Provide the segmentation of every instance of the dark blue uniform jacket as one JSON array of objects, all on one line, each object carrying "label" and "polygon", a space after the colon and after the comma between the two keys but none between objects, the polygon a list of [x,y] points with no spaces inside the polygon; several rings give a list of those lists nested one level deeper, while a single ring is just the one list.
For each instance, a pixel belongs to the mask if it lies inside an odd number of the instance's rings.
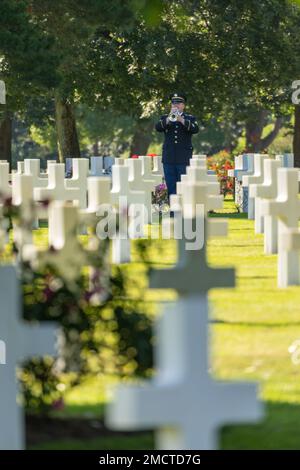
[{"label": "dark blue uniform jacket", "polygon": [[167,124],[166,121],[168,114],[162,115],[155,127],[158,132],[164,132],[165,136],[163,147],[162,158],[163,163],[174,164],[183,164],[188,165],[193,152],[192,141],[191,142],[192,135],[198,133],[199,127],[195,117],[190,114],[182,113],[185,120],[185,124],[178,122],[171,122]]}]

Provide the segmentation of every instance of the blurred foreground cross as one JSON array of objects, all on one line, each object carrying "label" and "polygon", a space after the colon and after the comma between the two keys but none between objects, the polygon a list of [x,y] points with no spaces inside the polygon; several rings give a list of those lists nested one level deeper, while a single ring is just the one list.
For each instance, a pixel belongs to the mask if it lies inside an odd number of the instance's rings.
[{"label": "blurred foreground cross", "polygon": [[49,220],[48,230],[49,248],[46,250],[39,250],[33,245],[24,246],[23,251],[24,259],[31,262],[36,269],[43,269],[49,267],[57,273],[66,283],[70,289],[77,289],[76,280],[80,277],[81,269],[85,266],[91,266],[93,259],[97,254],[97,250],[86,248],[79,241],[77,232],[79,220],[79,210],[78,208],[63,201],[53,201],[49,204],[48,213],[48,222]]},{"label": "blurred foreground cross", "polygon": [[55,333],[57,329],[53,323],[46,325],[31,324],[21,320],[21,307],[20,303],[21,293],[14,266],[2,266],[0,269],[0,296],[1,300],[0,313],[0,335],[1,341],[5,346],[5,364],[0,363],[0,449],[5,450],[16,450],[23,449],[25,444],[24,439],[24,430],[22,409],[17,402],[18,391],[18,387],[16,379],[16,368],[19,363],[24,360],[34,356],[49,355],[54,355],[55,351]]},{"label": "blurred foreground cross", "polygon": [[1,80],[0,81],[0,104],[6,104],[6,91],[5,82]]},{"label": "blurred foreground cross", "polygon": [[115,399],[108,411],[108,423],[112,428],[122,430],[156,429],[157,449],[214,449],[217,445],[216,433],[219,427],[226,424],[257,420],[262,414],[259,404],[256,399],[256,385],[244,383],[227,383],[215,382],[209,374],[208,315],[207,293],[212,288],[230,287],[234,285],[234,269],[219,269],[208,267],[206,260],[206,247],[197,251],[187,251],[184,239],[179,241],[179,260],[174,269],[155,269],[150,279],[150,287],[158,289],[172,288],[178,292],[179,298],[176,303],[168,305],[158,325],[158,337],[156,353],[157,373],[152,381],[139,386],[120,386],[117,390]]}]

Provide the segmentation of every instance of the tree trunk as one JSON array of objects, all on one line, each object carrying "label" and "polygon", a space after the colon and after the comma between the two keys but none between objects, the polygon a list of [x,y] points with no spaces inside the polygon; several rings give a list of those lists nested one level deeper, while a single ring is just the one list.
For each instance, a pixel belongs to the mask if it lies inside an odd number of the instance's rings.
[{"label": "tree trunk", "polygon": [[259,153],[260,149],[260,143],[262,134],[264,127],[266,116],[267,114],[265,110],[262,109],[257,111],[257,113],[251,114],[249,118],[246,121],[246,152],[251,153]]},{"label": "tree trunk", "polygon": [[99,150],[99,142],[97,139],[93,145],[93,156],[98,156],[100,155]]},{"label": "tree trunk", "polygon": [[76,123],[73,105],[71,102],[56,95],[55,101],[56,119],[56,124],[58,140],[59,161],[64,163],[68,157],[73,158],[80,158],[80,150],[77,132],[76,127]]},{"label": "tree trunk", "polygon": [[146,119],[140,119],[136,121],[134,133],[131,143],[130,148],[130,155],[136,154],[137,155],[146,155],[147,151],[152,139],[153,124],[152,120]]},{"label": "tree trunk", "polygon": [[293,144],[294,162],[294,166],[298,168],[300,168],[300,105],[295,105],[294,115],[295,115],[294,127]]},{"label": "tree trunk", "polygon": [[272,130],[266,137],[262,138],[262,136],[265,124],[266,123],[267,111],[263,109],[257,111],[257,113],[251,116],[246,122],[246,152],[251,153],[259,153],[263,151],[273,142],[282,126],[284,120],[280,117],[277,117]]},{"label": "tree trunk", "polygon": [[9,163],[11,169],[12,159],[12,119],[8,111],[5,111],[3,118],[0,122],[0,160],[7,160]]}]

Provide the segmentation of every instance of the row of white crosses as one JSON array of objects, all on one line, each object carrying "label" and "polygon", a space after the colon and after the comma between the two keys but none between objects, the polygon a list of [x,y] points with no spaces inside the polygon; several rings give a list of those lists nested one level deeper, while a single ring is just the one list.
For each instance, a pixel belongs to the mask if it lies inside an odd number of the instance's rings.
[{"label": "row of white crosses", "polygon": [[[78,201],[80,207],[84,209],[87,205],[86,195],[87,191],[87,181],[89,173],[89,160],[85,158],[73,159],[72,165],[73,171],[72,178],[65,178],[65,168],[64,164],[60,164],[52,161],[48,161],[47,173],[41,173],[40,168],[40,161],[37,159],[27,159],[23,162],[18,162],[18,168],[17,173],[24,173],[33,177],[34,199],[39,200],[45,199]],[[140,157],[138,160],[141,166],[134,168],[130,167],[130,189],[144,191],[149,199],[148,194],[155,189],[155,186],[162,182],[162,168],[161,157],[154,157],[156,161],[152,170],[152,157]],[[0,181],[0,191],[6,193],[11,194],[11,188],[9,183],[10,177],[7,162],[1,162]],[[115,165],[130,164],[135,160],[127,160],[117,159]]]},{"label": "row of white crosses", "polygon": [[61,163],[52,163],[48,165],[48,176],[47,183],[42,186],[40,184],[36,187],[34,187],[34,200],[39,201],[47,199],[49,200],[72,201],[78,201],[79,207],[86,208],[87,202],[86,196],[87,192],[88,160],[86,159],[74,159],[73,166],[73,177],[69,179],[65,179],[65,165]]},{"label": "row of white crosses", "polygon": [[[88,213],[100,203],[97,194],[105,195],[101,203],[119,205],[123,197],[128,207],[120,207],[120,219],[127,219],[127,210],[136,204],[143,205],[146,209],[147,218],[143,223],[148,223],[151,216],[151,194],[155,187],[161,180],[161,174],[152,174],[151,157],[143,157],[139,159],[121,160],[113,167],[112,188],[109,199],[107,194],[108,188],[107,178],[100,178],[94,181],[88,192]],[[36,201],[45,199],[60,200],[74,200],[78,199],[80,207],[86,207],[86,189],[89,178],[87,178],[88,166],[87,159],[74,159],[73,166],[73,177],[69,179],[64,179],[64,165],[51,162],[48,166],[48,178],[39,172],[39,160],[25,160],[24,172],[28,176],[32,175],[33,183],[33,196]],[[121,234],[113,243],[113,261],[117,263],[130,261],[130,242],[127,234]],[[198,166],[204,161],[195,157],[191,162],[190,174],[191,178],[195,178],[194,174],[200,176],[201,172],[206,175],[206,171]],[[211,190],[217,190],[216,176],[210,175],[206,177],[210,182]],[[5,181],[7,180],[8,166],[4,164],[6,172]],[[25,194],[29,195],[29,185]],[[99,191],[95,190],[98,185]],[[208,209],[217,208],[213,206]]]},{"label": "row of white crosses", "polygon": [[118,208],[119,216],[119,228],[118,237],[113,240],[112,253],[113,262],[118,264],[123,263],[130,262],[130,242],[128,230],[128,218],[131,222],[132,210],[134,213],[134,208],[139,204],[146,205],[147,200],[145,192],[131,189],[129,179],[129,166],[125,165],[123,160],[119,160],[117,165],[115,164],[112,168],[112,179],[111,202],[114,205]]},{"label": "row of white crosses", "polygon": [[[115,161],[115,157],[105,156],[106,157],[100,156],[92,156],[89,158],[90,166],[89,175],[92,176],[103,176],[107,173],[106,172],[110,170]],[[74,159],[72,158],[67,158],[66,161],[66,174],[71,174],[73,171],[73,167]]]},{"label": "row of white crosses", "polygon": [[[228,176],[235,178],[235,202],[242,210],[242,212],[248,212],[248,219],[254,219],[255,215],[254,198],[249,193],[249,184],[259,183],[263,178],[263,165],[261,162],[260,157],[263,159],[268,157],[263,154],[243,154],[235,157],[235,162],[234,169],[228,171]],[[285,154],[283,155],[276,155],[275,159],[281,162],[281,166],[288,168],[293,166],[294,161],[293,154]],[[249,181],[249,177],[251,176]]]},{"label": "row of white crosses", "polygon": [[[152,222],[152,195],[156,186],[162,182],[162,176],[161,158],[156,159],[153,172],[152,165],[152,158],[147,156],[142,156],[137,159],[117,159],[112,168],[112,180],[111,203],[119,207],[119,216],[120,228],[118,237],[114,238],[112,249],[112,259],[114,263],[125,263],[130,261],[130,239],[139,236],[143,236],[143,226]],[[135,228],[130,232],[128,232],[128,215],[129,217],[129,223],[133,223],[136,213],[135,208],[142,208],[142,225],[136,234]]]},{"label": "row of white crosses", "polygon": [[[81,246],[76,235],[76,228],[79,214],[83,217],[94,217],[98,207],[98,203],[110,202],[110,183],[109,178],[99,178],[95,177],[88,180],[90,196],[88,208],[78,212],[78,208],[61,201],[53,201],[49,206],[49,247],[55,248],[41,251],[34,248],[30,240],[24,240],[24,256],[34,257],[39,266],[50,264],[56,268],[68,282],[72,283],[81,267],[88,263],[88,253]],[[20,327],[20,336],[17,343],[22,352],[16,354],[16,349],[6,348],[6,357],[10,359],[10,367],[1,369],[5,381],[9,375],[11,380],[7,382],[7,388],[5,392],[10,399],[5,400],[6,406],[0,415],[5,417],[9,414],[10,420],[4,419],[5,424],[8,420],[10,425],[6,427],[6,433],[2,432],[0,438],[0,447],[5,449],[14,448],[23,448],[24,444],[23,426],[21,424],[22,413],[16,402],[16,383],[14,379],[16,361],[25,357],[29,357],[33,354],[52,353],[53,337],[53,328],[44,330],[38,333],[35,329],[27,342],[26,327]],[[30,203],[33,185],[33,175],[17,174],[13,174],[13,202],[17,205],[25,205]],[[9,298],[9,305],[4,302],[4,312],[16,321],[15,316],[11,314],[13,310],[16,315],[21,314],[15,306],[18,298],[14,270],[4,270],[0,272],[11,287],[10,291],[4,281],[1,285],[4,290],[3,298]],[[1,344],[6,346],[12,344],[12,340],[9,335],[16,334],[17,327],[10,328],[10,324],[4,315],[6,327],[1,329]]]},{"label": "row of white crosses", "polygon": [[[79,159],[73,159],[73,174],[72,178],[64,178],[65,169],[64,164],[59,164],[52,161],[48,161],[48,166],[47,173],[40,173],[40,161],[37,159],[27,159],[23,162],[19,162],[17,173],[23,173],[33,176],[34,196],[35,200],[49,199],[56,200],[69,200],[78,201],[81,208],[86,208],[87,202],[86,198],[87,188],[87,183],[89,170],[88,166],[89,164],[88,159],[83,158]],[[150,157],[142,157],[138,160],[141,164],[141,169],[132,173],[130,177],[130,189],[135,189],[139,185],[139,191],[143,191],[148,193],[154,190],[155,186],[162,181],[162,174],[158,167],[152,172]],[[0,173],[0,190],[6,193],[9,186],[9,182],[8,164],[4,163],[3,169]],[[131,160],[124,160],[118,159],[117,164],[118,166],[122,164],[131,162]]]},{"label": "row of white crosses", "polygon": [[264,250],[265,254],[269,254],[278,253],[278,286],[283,287],[300,284],[299,256],[300,242],[299,244],[300,236],[298,225],[300,214],[300,204],[298,195],[299,191],[299,169],[292,168],[293,162],[293,154],[287,154],[282,156],[278,155],[275,159],[271,159],[266,156],[261,156],[258,162],[258,156],[254,156],[254,166],[256,170],[253,175],[243,177],[243,184],[249,187],[249,200],[255,201],[254,205],[255,211],[255,229],[256,233],[264,233]]},{"label": "row of white crosses", "polygon": [[[12,174],[24,174],[33,176],[33,197],[36,202],[44,199],[73,201],[77,202],[82,209],[87,208],[88,164],[88,159],[74,159],[73,164],[73,174],[72,178],[64,178],[65,169],[63,164],[58,164],[49,160],[47,173],[40,173],[40,163],[38,159],[28,159],[23,162],[18,162],[18,168],[17,172]],[[118,196],[128,196],[131,205],[132,203],[131,191],[139,191],[140,197],[137,202],[145,205],[147,210],[144,214],[148,214],[145,223],[151,222],[151,194],[154,190],[156,185],[162,182],[161,159],[156,161],[156,168],[152,173],[151,166],[151,157],[142,157],[138,160],[118,160],[117,166],[126,164],[129,168],[129,185],[127,184],[128,178],[125,169],[115,171],[113,181],[112,201],[115,205]],[[0,162],[0,191],[6,196],[10,196],[12,190],[10,182],[9,169],[8,163],[4,162]],[[119,184],[122,178],[122,185]],[[122,175],[117,172],[121,171]]]},{"label": "row of white crosses", "polygon": [[290,285],[299,285],[300,281],[299,274],[299,248],[300,250],[299,240],[300,232],[299,234],[298,224],[300,216],[300,201],[298,196],[299,182],[299,170],[295,168],[279,168],[277,171],[277,198],[264,200],[261,205],[261,212],[263,215],[276,217],[278,224],[278,287],[286,287]]},{"label": "row of white crosses", "polygon": [[[256,164],[258,170],[256,176],[252,176],[244,177],[249,186],[249,199],[255,198],[255,229],[256,233],[264,233],[264,250],[266,254],[278,253],[278,263],[277,272],[278,286],[283,287],[300,284],[299,267],[299,245],[298,222],[300,217],[298,191],[299,193],[299,170],[291,167],[293,162],[291,154],[282,157],[277,155],[275,160],[269,159],[265,157],[261,160],[260,165]],[[281,168],[282,165],[287,165],[287,168]]]},{"label": "row of white crosses", "polygon": [[[150,287],[157,289],[175,289],[180,297],[176,302],[167,305],[157,323],[156,360],[157,373],[153,380],[140,386],[119,386],[107,414],[107,424],[114,429],[125,430],[156,429],[156,447],[160,449],[213,449],[217,447],[217,429],[226,424],[248,421],[255,421],[261,417],[262,411],[256,399],[256,386],[252,384],[243,384],[217,383],[209,376],[208,321],[208,305],[207,296],[209,289],[217,287],[232,287],[234,283],[234,271],[230,269],[213,269],[208,266],[206,260],[206,246],[205,233],[202,248],[195,251],[186,249],[189,241],[183,235],[178,242],[178,262],[174,269],[153,270],[150,280]],[[201,158],[202,163],[192,164],[183,184],[179,185],[180,194],[172,197],[171,205],[175,212],[183,210],[183,223],[190,223],[200,218],[203,227],[206,220],[206,212],[212,207],[220,207],[219,196],[215,194],[214,181],[210,182]],[[189,208],[185,213],[183,201],[188,201]],[[198,205],[202,205],[204,210],[196,211]]]},{"label": "row of white crosses", "polygon": [[[276,192],[276,180],[274,176],[277,166],[281,164],[278,157],[272,161],[265,156],[261,158],[257,154],[254,158],[256,169],[254,175],[244,176],[249,189],[250,200],[255,200],[255,226],[257,234],[264,232],[266,253],[273,253],[277,251],[277,216],[272,214],[265,216],[260,213],[261,199],[274,199]],[[128,160],[125,165],[121,159],[116,167],[113,188],[110,198],[110,202],[117,203],[121,195],[125,195],[128,204],[142,203],[149,206],[149,195],[156,183],[155,179],[144,180],[145,184],[143,189],[140,182],[141,166],[142,160]],[[200,187],[192,188],[185,192],[183,198],[181,192],[183,186],[190,180],[189,184],[197,178],[199,183],[204,176],[208,184],[208,193],[207,210],[212,210],[220,207],[220,197],[216,193],[216,188],[213,175],[207,175],[204,167],[205,163],[203,157],[196,157],[191,160],[191,164],[182,182],[178,184],[178,194],[174,199],[178,204],[181,197],[183,204],[187,206],[194,190],[201,191]],[[34,188],[34,193],[37,199],[41,198],[41,193],[43,189],[50,191],[58,189],[56,197],[69,200],[78,197],[78,188],[65,188],[64,171],[63,165],[53,163],[49,164],[49,174],[60,176],[55,178],[51,188],[47,178],[39,175],[38,160],[27,160],[25,164],[24,171],[31,175],[36,184],[47,184],[47,188]],[[296,258],[293,252],[290,256],[281,255],[283,245],[280,245],[279,264],[279,285],[283,286],[292,283],[298,283],[297,266]],[[113,262],[130,262],[130,241],[128,236],[120,237],[113,242]],[[8,164],[0,161],[0,187],[7,196],[11,195],[14,178],[11,185],[9,181]],[[70,186],[79,184],[79,171],[75,169],[81,167],[83,186],[87,186],[86,172],[87,174],[86,158],[79,165],[75,161],[73,177],[69,182]],[[99,185],[98,194],[107,194],[101,203],[108,203],[108,180],[99,178],[99,182],[94,181],[94,186]],[[95,189],[90,189],[88,198],[90,213],[92,206],[97,207],[93,194]],[[218,230],[216,221],[214,230],[225,231],[222,223],[218,221]],[[120,213],[124,220],[127,216],[127,208],[121,208]],[[27,206],[30,189],[30,184],[28,179],[26,192]],[[153,176],[147,167],[146,174],[149,178]],[[18,205],[23,197],[19,191]],[[18,237],[22,240],[22,233],[19,231]],[[145,157],[146,162],[150,162],[150,157]],[[141,187],[142,191],[131,189]],[[133,177],[128,177],[131,170]],[[49,197],[49,192],[42,195]],[[288,228],[296,228],[292,226]]]},{"label": "row of white crosses", "polygon": [[[83,210],[91,211],[98,204],[111,204],[118,208],[121,221],[127,219],[127,212],[133,215],[136,204],[145,207],[143,224],[152,222],[151,204],[153,192],[157,184],[162,183],[161,158],[157,157],[154,172],[152,172],[152,158],[144,156],[137,160],[133,159],[126,160],[118,159],[113,167],[111,189],[108,201],[107,192],[108,181],[107,177],[98,177],[98,181],[93,180],[89,188],[88,165],[88,159],[73,159],[73,178],[65,178],[65,165],[50,161],[48,163],[47,173],[40,173],[40,161],[36,159],[28,159],[18,165],[18,171],[10,177],[8,163],[0,162],[0,191],[6,196],[12,196],[12,185],[16,184],[14,176],[23,174],[32,177],[31,184],[27,183],[25,206],[31,190],[33,200],[37,202],[44,200],[74,201]],[[130,241],[127,235],[123,233],[113,241],[113,261],[117,263],[130,262]],[[18,187],[18,205],[20,205],[25,190]],[[19,230],[18,240],[26,239],[30,234],[23,235]],[[39,210],[39,217],[44,218],[46,213]],[[106,196],[101,201],[96,197],[101,194]],[[33,228],[38,227],[38,218],[34,223]],[[139,237],[143,234],[141,227]],[[20,178],[17,184],[22,184]],[[127,227],[127,223],[120,225]]]},{"label": "row of white crosses", "polygon": [[[151,157],[142,157],[138,160],[132,159],[126,160],[118,159],[112,169],[112,187],[108,198],[107,192],[108,188],[108,178],[102,176],[95,180],[89,185],[89,181],[93,177],[88,177],[88,159],[73,159],[73,178],[65,178],[65,165],[52,162],[48,162],[47,174],[40,174],[39,160],[33,159],[25,160],[24,169],[20,167],[18,174],[24,170],[25,175],[31,175],[33,179],[33,199],[38,202],[44,200],[76,201],[81,209],[90,212],[99,204],[112,204],[118,208],[120,215],[120,221],[127,219],[127,212],[134,214],[134,209],[137,204],[145,208],[143,221],[142,225],[151,222],[151,211],[152,193],[157,185],[162,181],[161,164],[161,159],[156,160],[156,172],[152,172]],[[130,241],[126,233],[122,233],[113,242],[113,261],[119,263],[130,262]],[[4,164],[3,180],[6,184],[5,190],[11,190],[8,181],[8,164]],[[104,196],[102,200],[98,199],[100,195]],[[120,225],[127,227],[127,222]],[[141,227],[140,236],[144,233]],[[1,178],[1,165],[0,167],[0,180]]]}]

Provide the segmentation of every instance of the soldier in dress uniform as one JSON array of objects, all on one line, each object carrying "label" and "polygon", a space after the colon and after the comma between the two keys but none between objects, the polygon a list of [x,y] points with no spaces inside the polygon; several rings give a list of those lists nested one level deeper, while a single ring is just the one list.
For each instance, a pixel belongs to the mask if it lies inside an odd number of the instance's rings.
[{"label": "soldier in dress uniform", "polygon": [[184,110],[187,99],[185,95],[181,93],[174,93],[170,95],[171,105],[171,113],[162,115],[155,127],[158,132],[165,132],[162,157],[165,178],[169,196],[176,193],[176,183],[181,180],[181,175],[186,173],[186,168],[189,164],[189,161],[192,156],[193,149],[191,139],[193,134],[198,133],[199,127],[195,117],[193,115],[185,113]]}]

